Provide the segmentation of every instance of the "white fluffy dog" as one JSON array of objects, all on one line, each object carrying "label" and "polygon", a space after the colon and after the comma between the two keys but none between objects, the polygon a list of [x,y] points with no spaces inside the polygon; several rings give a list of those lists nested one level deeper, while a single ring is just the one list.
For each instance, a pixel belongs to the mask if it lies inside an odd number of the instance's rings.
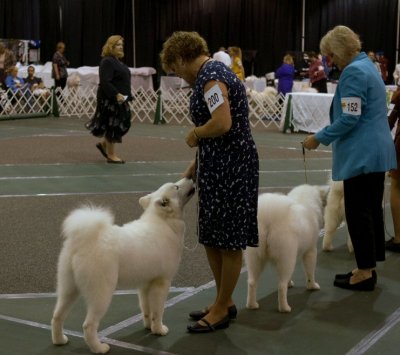
[{"label": "white fluffy dog", "polygon": [[177,271],[183,249],[184,225],[182,218],[183,207],[194,193],[193,180],[183,179],[175,183],[167,183],[154,192],[143,197],[138,200],[144,211],[140,218],[122,226],[114,225],[113,216],[103,208],[85,207],[72,211],[63,223],[63,233],[65,240],[58,262],[57,287],[58,297],[52,320],[52,339],[54,344],[62,345],[68,342],[68,338],[63,334],[63,324],[69,310],[80,292],[87,303],[87,312],[83,327],[85,340],[93,353],[107,353],[110,345],[100,342],[97,334],[99,323],[109,307],[115,288],[138,288],[140,305],[143,315],[144,326],[157,335],[167,335],[168,329],[162,322],[164,306],[172,279]]},{"label": "white fluffy dog", "polygon": [[[346,221],[345,215],[344,200],[343,181],[331,181],[329,182],[330,188],[327,199],[327,203],[324,214],[324,226],[325,232],[323,240],[323,251],[333,251],[333,244],[332,242],[334,234],[339,226]],[[353,246],[349,235],[347,232],[347,245],[349,252],[353,252]]]},{"label": "white fluffy dog", "polygon": [[307,290],[319,290],[320,286],[315,282],[315,272],[317,257],[317,242],[320,230],[323,224],[323,211],[328,190],[327,186],[300,185],[292,190],[286,195],[275,193],[267,193],[259,195],[258,204],[258,214],[259,248],[246,248],[245,257],[248,270],[248,283],[247,308],[258,309],[259,305],[256,300],[256,295],[258,280],[265,266],[269,261],[273,264],[278,275],[278,307],[280,312],[290,312],[291,308],[287,301],[287,288],[294,285],[291,279],[296,264],[297,256],[302,256],[307,282]]}]

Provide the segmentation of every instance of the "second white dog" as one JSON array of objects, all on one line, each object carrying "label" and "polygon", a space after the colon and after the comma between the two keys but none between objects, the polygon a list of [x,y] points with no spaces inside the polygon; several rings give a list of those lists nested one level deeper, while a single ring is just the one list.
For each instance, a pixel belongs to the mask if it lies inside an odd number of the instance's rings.
[{"label": "second white dog", "polygon": [[[333,251],[333,237],[335,233],[338,228],[342,223],[346,223],[344,202],[344,198],[343,181],[336,181],[330,180],[329,184],[330,188],[327,199],[327,203],[324,214],[324,226],[325,232],[323,240],[323,251]],[[353,252],[353,246],[349,235],[347,232],[347,245],[349,252]]]},{"label": "second white dog", "polygon": [[256,292],[259,278],[266,264],[270,262],[274,265],[278,276],[278,307],[280,312],[290,312],[291,308],[287,301],[287,288],[294,285],[291,278],[295,268],[297,256],[301,257],[303,262],[307,281],[307,290],[317,290],[321,288],[315,280],[315,271],[317,259],[317,242],[320,230],[323,224],[323,210],[328,190],[327,186],[319,186],[301,185],[296,187],[287,195],[272,193],[260,194],[258,201],[258,214],[259,248],[246,248],[245,257],[248,270],[248,283],[247,308],[254,309],[259,308]]},{"label": "second white dog", "polygon": [[138,288],[140,305],[143,313],[144,326],[157,335],[167,335],[168,329],[162,322],[164,306],[172,279],[178,268],[183,248],[184,224],[182,217],[183,208],[194,192],[193,181],[184,178],[178,182],[165,184],[156,191],[141,198],[139,202],[145,211],[138,220],[133,221],[122,226],[114,225],[113,217],[107,210],[91,207],[84,207],[73,211],[65,220],[63,226],[63,233],[65,240],[59,259],[57,278],[57,301],[52,320],[52,339],[54,344],[62,345],[68,342],[68,338],[63,334],[63,323],[70,308],[80,292],[87,303],[87,312],[83,327],[85,340],[93,353],[107,353],[110,345],[100,342],[97,333],[100,321],[108,309],[115,288]]}]

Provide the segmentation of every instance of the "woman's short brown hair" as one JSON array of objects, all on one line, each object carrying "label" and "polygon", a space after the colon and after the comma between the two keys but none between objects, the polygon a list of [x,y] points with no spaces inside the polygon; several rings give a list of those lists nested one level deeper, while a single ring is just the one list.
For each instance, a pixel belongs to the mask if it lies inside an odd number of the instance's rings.
[{"label": "woman's short brown hair", "polygon": [[109,37],[106,42],[102,48],[102,52],[101,55],[102,57],[109,56],[114,56],[115,50],[115,46],[117,43],[117,42],[121,40],[124,41],[123,37],[119,35],[113,35]]},{"label": "woman's short brown hair", "polygon": [[208,47],[206,41],[196,32],[176,31],[164,42],[160,57],[163,70],[167,72],[171,71],[171,65],[175,63],[179,57],[184,62],[190,62],[201,55],[209,55]]},{"label": "woman's short brown hair", "polygon": [[329,55],[333,54],[337,58],[335,62],[338,60],[342,63],[347,65],[356,54],[361,51],[361,42],[358,35],[353,31],[349,28],[345,26],[340,25],[335,27],[331,30],[321,39],[320,44],[320,50],[323,55]]}]

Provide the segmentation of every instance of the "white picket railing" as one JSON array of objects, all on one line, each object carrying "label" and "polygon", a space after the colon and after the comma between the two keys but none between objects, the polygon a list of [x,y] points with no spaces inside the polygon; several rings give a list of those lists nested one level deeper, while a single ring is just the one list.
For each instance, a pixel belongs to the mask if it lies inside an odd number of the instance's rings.
[{"label": "white picket railing", "polygon": [[[49,98],[38,97],[31,94],[17,94],[9,90],[0,92],[0,119],[10,117],[42,114],[47,115],[52,114],[69,117],[92,117],[96,108],[96,87],[79,87],[74,88],[56,89]],[[191,94],[191,89],[183,88],[163,90],[161,88],[155,91],[139,89],[133,92],[133,100],[130,104],[132,112],[132,119],[141,122],[162,122],[180,124],[192,124],[189,109],[189,102]],[[284,100],[279,96],[264,96],[260,93],[255,94],[250,92],[248,94],[250,123],[254,127],[261,125],[268,128],[272,123],[278,127]]]}]

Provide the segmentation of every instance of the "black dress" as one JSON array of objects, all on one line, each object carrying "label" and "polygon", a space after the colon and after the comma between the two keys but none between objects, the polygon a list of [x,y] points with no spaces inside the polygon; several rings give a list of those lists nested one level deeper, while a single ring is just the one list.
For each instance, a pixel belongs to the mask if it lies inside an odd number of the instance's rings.
[{"label": "black dress", "polygon": [[259,166],[257,149],[252,137],[248,115],[248,104],[245,89],[242,83],[228,67],[217,61],[209,61],[201,68],[195,83],[194,91],[190,101],[190,109],[192,120],[196,126],[203,126],[211,117],[204,98],[204,86],[208,81],[213,80],[221,81],[227,85],[232,122],[232,127],[228,132],[221,136],[213,138],[201,138],[199,142],[197,165],[197,181],[199,200],[199,242],[210,247],[229,250],[237,250],[258,246],[257,213]]},{"label": "black dress", "polygon": [[[131,76],[129,68],[115,57],[104,57],[100,63],[99,70],[99,75],[100,81],[97,93],[97,102],[96,111],[88,127],[92,134],[97,137],[105,137],[110,143],[120,143],[123,137],[128,131],[131,125],[131,114],[128,102],[132,100],[131,89]],[[126,101],[121,104],[117,102],[116,97],[118,93],[128,97]]]}]

